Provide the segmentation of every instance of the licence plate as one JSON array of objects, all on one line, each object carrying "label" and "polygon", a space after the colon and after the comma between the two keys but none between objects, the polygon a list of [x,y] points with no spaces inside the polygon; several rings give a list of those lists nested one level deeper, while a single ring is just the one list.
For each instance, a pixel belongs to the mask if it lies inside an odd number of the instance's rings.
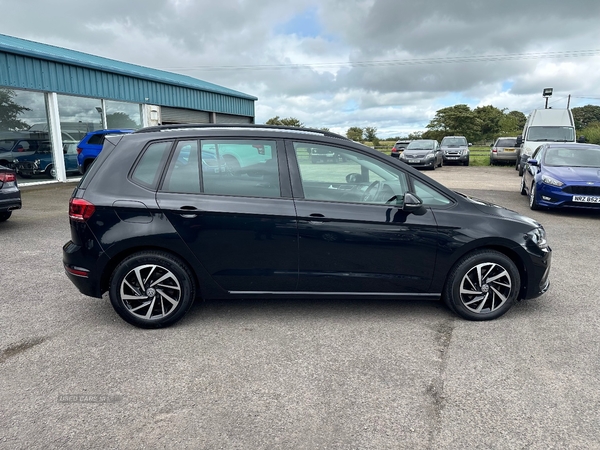
[{"label": "licence plate", "polygon": [[596,203],[600,204],[600,197],[590,196],[573,196],[573,202],[590,203]]},{"label": "licence plate", "polygon": [[417,159],[409,159],[409,161],[408,159],[409,163],[418,163],[421,161]]},{"label": "licence plate", "polygon": [[515,149],[513,148],[506,148],[505,147],[504,152],[515,152]]}]

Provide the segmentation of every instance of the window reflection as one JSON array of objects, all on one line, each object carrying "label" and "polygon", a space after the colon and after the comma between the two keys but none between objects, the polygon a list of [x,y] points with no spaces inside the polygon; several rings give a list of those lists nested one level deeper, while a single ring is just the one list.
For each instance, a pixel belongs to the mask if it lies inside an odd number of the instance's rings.
[{"label": "window reflection", "polygon": [[141,118],[141,110],[139,104],[113,101],[105,101],[106,109],[106,113],[107,127],[110,129],[114,128],[119,129],[138,129],[142,127]]}]

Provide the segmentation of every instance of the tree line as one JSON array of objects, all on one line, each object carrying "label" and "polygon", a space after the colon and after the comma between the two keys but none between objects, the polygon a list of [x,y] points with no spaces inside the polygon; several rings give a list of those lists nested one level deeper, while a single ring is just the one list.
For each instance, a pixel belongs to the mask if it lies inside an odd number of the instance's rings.
[{"label": "tree line", "polygon": [[[407,136],[398,136],[391,138],[396,140],[405,139],[435,139],[439,141],[445,136],[459,135],[467,138],[469,142],[489,143],[499,136],[516,136],[521,134],[527,118],[524,113],[514,110],[500,109],[491,105],[477,107],[472,110],[466,103],[438,109],[434,117],[426,127],[427,131],[411,133]],[[579,135],[584,135],[588,142],[600,144],[600,106],[588,105],[571,109],[575,122],[575,126]],[[365,141],[372,142],[375,146],[379,144],[376,127],[350,127],[346,132],[346,137],[356,141]],[[304,124],[294,117],[282,118],[276,116],[266,121],[267,125],[279,125],[299,127],[304,127]],[[326,128],[318,128],[322,130],[330,131]]]}]

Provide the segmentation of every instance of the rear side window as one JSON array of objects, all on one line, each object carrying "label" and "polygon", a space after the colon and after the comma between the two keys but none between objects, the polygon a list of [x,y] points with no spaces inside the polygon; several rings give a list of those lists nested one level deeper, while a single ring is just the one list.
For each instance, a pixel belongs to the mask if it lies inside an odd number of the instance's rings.
[{"label": "rear side window", "polygon": [[105,135],[103,134],[96,134],[89,137],[88,144],[97,145],[102,145],[104,141]]},{"label": "rear side window", "polygon": [[202,159],[201,168],[204,193],[252,197],[276,198],[281,196],[279,171],[275,141],[233,140],[207,140],[201,142],[201,155]]},{"label": "rear side window", "polygon": [[162,190],[167,192],[180,193],[200,193],[200,178],[198,141],[194,140],[192,141],[180,141],[177,145],[169,166],[163,185]]},{"label": "rear side window", "polygon": [[172,141],[166,141],[164,142],[158,142],[150,144],[146,149],[134,169],[131,177],[134,182],[148,188],[153,189],[157,187],[163,165],[167,158],[170,149],[172,145]]}]

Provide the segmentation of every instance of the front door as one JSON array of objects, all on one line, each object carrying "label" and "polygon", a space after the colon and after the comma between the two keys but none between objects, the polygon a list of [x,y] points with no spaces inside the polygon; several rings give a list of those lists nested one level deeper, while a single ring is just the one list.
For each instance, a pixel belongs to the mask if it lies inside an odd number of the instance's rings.
[{"label": "front door", "polygon": [[299,291],[321,293],[386,293],[415,294],[427,292],[431,282],[435,265],[438,245],[436,220],[430,209],[426,208],[420,216],[403,212],[401,200],[407,191],[412,190],[410,178],[404,171],[379,159],[355,150],[335,147],[321,148],[321,152],[335,153],[336,157],[329,161],[313,162],[309,156],[315,151],[311,143],[295,142],[289,146],[291,164],[297,163],[297,169],[292,168],[299,179],[293,182],[298,222],[299,244]]}]

